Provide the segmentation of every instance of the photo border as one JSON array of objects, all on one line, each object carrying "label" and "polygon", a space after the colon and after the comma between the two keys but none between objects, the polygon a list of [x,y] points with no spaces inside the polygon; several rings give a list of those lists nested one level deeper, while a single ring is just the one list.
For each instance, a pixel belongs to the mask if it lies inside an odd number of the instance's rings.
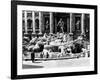
[{"label": "photo border", "polygon": [[[25,1],[11,1],[11,78],[14,79],[18,79],[33,78],[38,78],[47,77],[51,77],[66,76],[71,76],[80,75],[84,75],[97,74],[97,5],[86,5],[76,4],[72,4],[56,3],[41,2]],[[17,5],[30,5],[43,6],[56,7],[75,8],[89,9],[93,9],[94,11],[94,54],[95,52],[94,59],[94,71],[90,71],[76,72],[71,72],[55,73],[43,74],[39,74],[23,75],[17,75]]]}]

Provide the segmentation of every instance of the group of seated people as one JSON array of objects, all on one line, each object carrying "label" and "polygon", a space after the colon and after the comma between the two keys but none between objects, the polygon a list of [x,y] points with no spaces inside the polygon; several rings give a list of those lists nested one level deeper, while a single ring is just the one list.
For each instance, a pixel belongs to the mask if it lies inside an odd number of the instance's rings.
[{"label": "group of seated people", "polygon": [[78,36],[77,39],[73,40],[73,34],[71,33],[59,33],[59,32],[55,34],[50,34],[44,33],[44,35],[39,37],[37,36],[32,38],[32,41],[31,39],[25,47],[24,45],[24,49],[27,49],[28,51],[31,50],[33,54],[32,56],[35,57],[33,56],[34,54],[34,53],[38,52],[42,52],[40,55],[41,58],[42,54],[45,55],[43,54],[47,55],[47,59],[49,55],[49,52],[60,52],[60,56],[62,56],[64,54],[69,53],[73,53],[73,54],[77,53],[81,53],[82,51],[86,51],[85,41],[84,40],[84,36],[82,35]]}]

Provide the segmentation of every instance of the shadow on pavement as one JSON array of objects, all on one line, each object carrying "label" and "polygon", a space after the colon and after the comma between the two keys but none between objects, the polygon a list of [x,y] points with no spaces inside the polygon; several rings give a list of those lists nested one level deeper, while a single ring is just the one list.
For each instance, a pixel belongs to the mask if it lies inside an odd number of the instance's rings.
[{"label": "shadow on pavement", "polygon": [[24,69],[28,69],[37,68],[43,68],[43,66],[31,65],[23,64],[22,68]]}]

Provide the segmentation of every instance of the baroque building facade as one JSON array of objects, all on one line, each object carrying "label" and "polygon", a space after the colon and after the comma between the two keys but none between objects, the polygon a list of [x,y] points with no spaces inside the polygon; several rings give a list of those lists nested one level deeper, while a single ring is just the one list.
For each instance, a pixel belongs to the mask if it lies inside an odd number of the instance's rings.
[{"label": "baroque building facade", "polygon": [[57,32],[61,32],[57,29],[59,28],[58,24],[60,19],[62,19],[62,20],[64,23],[64,32],[67,33],[73,33],[73,36],[75,40],[77,37],[78,36],[81,34],[85,34],[86,35],[86,39],[89,40],[89,36],[90,30],[89,32],[90,22],[90,16],[89,14],[81,13],[69,13],[65,12],[67,13],[54,12],[50,12],[34,11],[30,11],[26,10],[28,11],[23,10],[22,15],[23,15],[22,18],[23,19],[22,22],[23,32],[23,36],[26,36],[30,38],[30,40],[32,36],[39,35],[43,35],[45,33],[56,34]]}]

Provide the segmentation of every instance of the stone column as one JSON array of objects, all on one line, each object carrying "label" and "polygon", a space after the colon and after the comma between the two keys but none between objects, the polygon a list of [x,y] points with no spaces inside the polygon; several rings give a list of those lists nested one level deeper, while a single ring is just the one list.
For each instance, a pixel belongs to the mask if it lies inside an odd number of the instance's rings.
[{"label": "stone column", "polygon": [[72,33],[72,13],[70,13],[70,33]]},{"label": "stone column", "polygon": [[25,34],[29,33],[28,32],[27,26],[28,28],[27,23],[27,11],[24,12],[25,16],[24,14],[25,18]]},{"label": "stone column", "polygon": [[42,34],[42,20],[43,16],[42,12],[39,12],[39,34]]},{"label": "stone column", "polygon": [[50,12],[50,32],[52,35],[53,31],[53,27],[54,29],[53,22],[53,14],[54,13]]},{"label": "stone column", "polygon": [[66,27],[68,34],[70,31],[70,19],[71,18],[67,17],[67,29]]},{"label": "stone column", "polygon": [[82,13],[81,18],[81,33],[84,34],[84,13]]},{"label": "stone column", "polygon": [[35,34],[35,12],[33,10],[32,15],[32,27],[33,31],[32,34]]},{"label": "stone column", "polygon": [[57,33],[57,19],[55,17],[55,33]]}]

